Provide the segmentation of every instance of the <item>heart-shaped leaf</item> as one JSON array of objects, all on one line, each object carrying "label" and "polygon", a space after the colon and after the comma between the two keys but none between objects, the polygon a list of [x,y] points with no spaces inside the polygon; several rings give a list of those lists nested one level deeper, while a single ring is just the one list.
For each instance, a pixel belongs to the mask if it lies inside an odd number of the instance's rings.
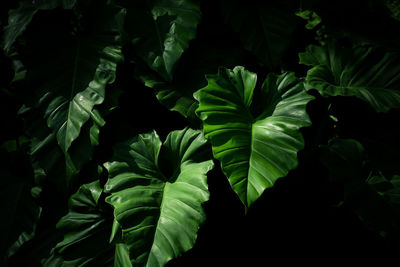
[{"label": "heart-shaped leaf", "polygon": [[[262,86],[261,91],[253,103],[253,97],[257,76],[241,67],[236,67],[232,70],[221,68],[217,75],[207,75],[208,85],[195,93],[195,97],[199,102],[199,107],[196,111],[203,122],[205,137],[211,141],[214,157],[221,161],[222,168],[232,187],[247,208],[256,200],[257,200],[266,188],[272,187],[277,179],[286,176],[289,171],[298,165],[297,152],[305,146],[299,128],[310,125],[310,121],[306,111],[306,105],[313,97],[306,93],[301,82],[291,72],[280,75],[269,74]],[[260,114],[256,117],[252,114],[251,109],[257,109]]]},{"label": "heart-shaped leaf", "polygon": [[307,48],[306,52],[300,54],[300,63],[314,67],[307,72],[306,83],[306,89],[317,89],[324,96],[355,96],[367,102],[378,112],[385,112],[391,109],[400,107],[400,57],[398,53],[387,52],[373,47],[363,46],[358,46],[352,49],[341,48],[337,43],[330,43],[323,47],[312,45]]},{"label": "heart-shaped leaf", "polygon": [[123,239],[129,249],[133,266],[164,266],[167,262],[193,247],[200,224],[204,221],[205,217],[202,205],[209,197],[206,174],[213,166],[213,162],[209,159],[210,153],[201,132],[186,128],[180,131],[175,131],[169,134],[163,145],[155,132],[139,135],[127,142],[116,146],[113,161],[106,163],[105,166],[109,173],[109,179],[105,187],[105,191],[112,194],[105,200],[114,206],[114,216],[121,226]]}]

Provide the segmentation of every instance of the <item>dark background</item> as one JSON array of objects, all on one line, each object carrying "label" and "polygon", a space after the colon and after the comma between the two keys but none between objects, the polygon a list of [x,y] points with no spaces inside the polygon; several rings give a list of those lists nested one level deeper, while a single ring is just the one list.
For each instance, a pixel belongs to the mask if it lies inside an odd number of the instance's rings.
[{"label": "dark background", "polygon": [[[272,260],[294,263],[318,263],[323,266],[330,262],[348,262],[378,260],[384,262],[398,255],[396,240],[386,239],[365,226],[352,209],[341,202],[344,187],[329,180],[328,171],[320,162],[319,144],[325,144],[338,130],[343,138],[387,138],[398,139],[397,127],[400,123],[399,110],[393,110],[386,114],[377,114],[366,104],[354,98],[323,98],[312,92],[317,98],[306,107],[314,126],[302,130],[305,141],[305,149],[299,153],[299,167],[277,182],[274,188],[267,190],[247,212],[223,175],[218,162],[208,177],[210,200],[204,204],[207,220],[199,230],[198,239],[193,249],[168,264],[169,266],[268,266]],[[100,146],[95,148],[94,162],[103,163],[111,157],[113,144],[127,139],[134,135],[155,129],[163,140],[170,131],[183,128],[191,123],[176,112],[171,112],[157,101],[154,92],[132,77],[136,67],[127,62],[118,67],[118,77],[124,81],[118,107],[105,117],[107,124],[101,129]],[[330,1],[319,7],[321,16],[332,34],[336,34],[340,42],[347,44],[366,36],[370,42],[384,43],[393,48],[398,40],[398,30],[391,27],[392,20],[386,16],[376,17],[380,10],[372,10],[362,1]],[[191,41],[189,49],[178,64],[177,71],[185,68],[186,60],[190,60],[191,52],[204,42],[209,42],[216,46],[232,43],[233,47],[241,42],[236,33],[223,22],[219,5],[212,1],[204,1],[202,5],[203,17],[195,40]],[[297,77],[305,77],[308,68],[298,64],[298,52],[303,51],[308,44],[315,43],[315,31],[305,30],[305,20],[298,18],[298,25],[289,48],[284,57],[284,69],[296,72]],[[6,125],[7,131],[1,131],[2,141],[22,133],[23,123],[16,115],[18,104],[15,99],[2,91],[0,98],[1,125]],[[243,65],[249,70],[257,73],[261,83],[268,72],[280,70],[261,65],[256,57],[249,52],[243,50],[239,61],[233,61],[231,65]],[[61,216],[66,212],[66,200],[58,198],[57,191],[47,190],[52,193],[43,196],[42,203],[59,203],[61,209],[57,211]],[[71,15],[64,11],[41,12],[31,27],[57,17]],[[326,122],[324,113],[329,103],[334,103],[334,111],[340,122],[337,129],[333,129],[333,121]],[[11,79],[10,62],[2,55],[1,81],[5,83]],[[30,244],[10,261],[11,265],[27,264],[19,255],[30,248]],[[85,182],[86,173],[91,171],[92,165],[87,165],[82,169],[80,183]],[[48,208],[49,218],[54,210]],[[42,225],[38,229],[45,229],[47,225]],[[211,73],[217,73],[216,66]]]}]

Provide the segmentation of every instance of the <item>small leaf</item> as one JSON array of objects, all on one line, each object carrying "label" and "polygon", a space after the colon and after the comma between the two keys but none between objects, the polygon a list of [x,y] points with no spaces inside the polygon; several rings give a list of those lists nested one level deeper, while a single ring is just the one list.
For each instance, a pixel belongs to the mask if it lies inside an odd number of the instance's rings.
[{"label": "small leaf", "polygon": [[303,10],[295,13],[297,17],[298,16],[307,21],[307,24],[305,25],[306,29],[310,29],[309,30],[313,29],[318,25],[321,23],[321,19],[316,12],[309,10]]}]

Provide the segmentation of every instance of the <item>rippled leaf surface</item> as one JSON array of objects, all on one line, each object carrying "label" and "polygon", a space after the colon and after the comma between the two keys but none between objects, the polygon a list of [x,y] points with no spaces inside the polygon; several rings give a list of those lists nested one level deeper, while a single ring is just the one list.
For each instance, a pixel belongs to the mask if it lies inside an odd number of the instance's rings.
[{"label": "rippled leaf surface", "polygon": [[105,191],[112,194],[105,200],[114,206],[114,216],[121,226],[123,238],[129,250],[133,266],[164,266],[167,262],[193,247],[199,226],[206,218],[201,204],[209,199],[206,175],[213,165],[207,143],[201,132],[186,128],[186,129],[170,133],[163,145],[156,132],[139,135],[131,140],[116,147],[113,161],[106,163],[105,166],[109,173],[109,179],[105,187]]},{"label": "rippled leaf surface", "polygon": [[89,265],[94,266],[110,266],[114,259],[115,250],[114,245],[109,244],[109,238],[111,233],[113,218],[112,213],[106,211],[101,202],[102,189],[100,187],[99,180],[91,183],[82,185],[76,193],[72,195],[69,201],[69,212],[57,223],[57,228],[64,233],[64,239],[58,243],[52,256],[46,262],[43,266],[52,266],[58,263],[62,266],[85,266]]},{"label": "rippled leaf surface", "polygon": [[[313,97],[306,93],[301,82],[291,72],[280,75],[269,74],[263,84],[260,93],[253,101],[253,97],[257,75],[240,67],[236,67],[232,70],[221,68],[217,75],[207,75],[208,85],[195,93],[195,97],[199,102],[199,107],[196,111],[203,123],[205,137],[211,141],[214,157],[220,161],[222,168],[232,187],[245,206],[249,206],[258,199],[265,189],[272,187],[277,179],[286,176],[289,171],[298,165],[297,152],[305,146],[299,128],[310,125],[310,121],[306,111],[306,105]],[[251,109],[259,111],[260,115],[254,116]]]},{"label": "rippled leaf surface", "polygon": [[343,48],[335,43],[331,43],[326,46],[321,47],[312,45],[307,48],[306,52],[300,54],[300,63],[314,67],[308,71],[306,79],[307,89],[317,89],[324,96],[355,96],[367,102],[378,112],[385,112],[391,109],[400,107],[400,57],[398,53],[388,52],[377,48],[365,46],[358,46],[352,49]]}]

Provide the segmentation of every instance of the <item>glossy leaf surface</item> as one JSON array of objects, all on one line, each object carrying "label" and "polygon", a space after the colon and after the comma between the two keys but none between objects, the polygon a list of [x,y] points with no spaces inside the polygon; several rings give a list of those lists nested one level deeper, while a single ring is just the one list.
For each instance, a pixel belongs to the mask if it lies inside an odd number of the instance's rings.
[{"label": "glossy leaf surface", "polygon": [[209,197],[206,174],[213,166],[205,140],[200,131],[191,130],[187,128],[180,131],[175,131],[169,134],[163,145],[155,132],[140,135],[131,140],[116,147],[113,161],[106,163],[105,166],[109,173],[109,179],[105,187],[106,192],[112,193],[106,200],[114,207],[114,215],[122,228],[123,239],[129,250],[133,266],[164,266],[167,262],[193,247],[200,224],[204,221],[205,217],[202,205]]},{"label": "glossy leaf surface", "polygon": [[[261,93],[253,101],[253,97],[257,76],[241,67],[236,67],[232,70],[221,68],[217,75],[207,75],[208,85],[195,93],[195,97],[199,102],[199,107],[196,111],[203,122],[205,137],[211,141],[214,157],[220,161],[222,168],[232,187],[245,206],[249,206],[258,199],[265,189],[272,187],[277,179],[286,176],[288,172],[297,166],[297,152],[304,147],[303,138],[299,130],[302,126],[310,126],[310,121],[305,109],[307,104],[313,97],[305,92],[301,82],[291,72],[280,75],[270,74],[264,82],[261,89]],[[259,116],[253,116],[251,110],[261,108]]]},{"label": "glossy leaf surface", "polygon": [[307,48],[306,52],[300,54],[300,63],[314,67],[308,71],[306,79],[307,89],[317,89],[324,96],[355,96],[367,102],[378,112],[385,112],[391,109],[400,107],[400,57],[397,53],[387,52],[376,48],[365,46],[357,46],[352,49],[343,48],[335,43],[331,43],[326,46],[322,47],[312,45]]},{"label": "glossy leaf surface", "polygon": [[[32,137],[32,155],[47,175],[53,169],[64,170],[51,178],[60,180],[66,176],[68,180],[79,172],[80,167],[92,157],[92,146],[98,144],[99,129],[105,123],[95,106],[104,102],[106,86],[114,81],[115,77],[116,65],[123,60],[119,43],[119,32],[117,28],[118,21],[123,20],[124,10],[116,6],[98,5],[95,11],[107,19],[103,20],[99,17],[91,22],[97,26],[76,36],[67,31],[60,31],[58,27],[65,27],[63,17],[53,19],[52,23],[39,24],[40,31],[36,32],[28,31],[26,35],[35,34],[26,52],[27,81],[33,89],[27,104],[34,119],[30,118],[27,122],[36,121],[30,128],[29,133]],[[69,187],[69,181],[64,181],[61,187]],[[59,149],[53,145],[58,144]]]}]

